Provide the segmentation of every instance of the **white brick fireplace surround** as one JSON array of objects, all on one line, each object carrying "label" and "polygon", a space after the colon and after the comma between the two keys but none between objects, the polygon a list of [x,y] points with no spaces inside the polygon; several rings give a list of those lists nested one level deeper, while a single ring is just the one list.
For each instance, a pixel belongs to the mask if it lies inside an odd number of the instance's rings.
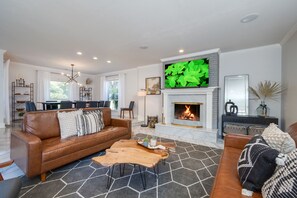
[{"label": "white brick fireplace surround", "polygon": [[[217,128],[213,128],[213,116],[218,116],[213,114],[214,96],[214,92],[218,87],[209,87],[207,88],[200,88],[178,89],[172,89],[162,90],[163,96],[163,123],[156,124],[156,135],[167,138],[190,142],[205,145],[211,146],[216,144],[217,138]],[[203,103],[200,108],[200,121],[202,128],[195,128],[186,126],[172,125],[174,110],[174,102],[198,102]]]}]

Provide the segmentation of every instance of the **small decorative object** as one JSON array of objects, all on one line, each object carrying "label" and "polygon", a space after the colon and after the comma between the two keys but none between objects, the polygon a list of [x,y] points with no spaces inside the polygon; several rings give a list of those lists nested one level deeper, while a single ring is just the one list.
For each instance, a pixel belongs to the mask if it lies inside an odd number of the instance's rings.
[{"label": "small decorative object", "polygon": [[21,117],[26,113],[24,112],[19,112],[18,115],[20,117]]},{"label": "small decorative object", "polygon": [[257,115],[259,116],[263,116],[265,117],[269,115],[270,110],[269,106],[268,108],[264,101],[261,101],[261,104],[257,107],[256,112],[257,110]]},{"label": "small decorative object", "polygon": [[146,147],[148,147],[149,141],[148,135],[147,138],[146,136],[143,140],[143,143],[142,144]]},{"label": "small decorative object", "polygon": [[160,95],[161,93],[161,77],[149,77],[151,78],[146,78],[145,81],[146,91],[146,95]]},{"label": "small decorative object", "polygon": [[233,103],[230,99],[229,101],[225,103],[225,109],[226,115],[231,115],[229,116],[233,115],[237,115],[238,111],[238,106],[234,104],[234,101]]},{"label": "small decorative object", "polygon": [[150,145],[151,147],[155,147],[157,144],[157,140],[156,136],[152,136],[150,140]]},{"label": "small decorative object", "polygon": [[258,116],[269,116],[269,108],[265,103],[266,99],[269,100],[277,100],[277,99],[281,93],[285,91],[285,90],[281,85],[280,83],[268,81],[264,81],[264,82],[257,83],[259,84],[254,88],[253,87],[249,87],[249,91],[250,91],[252,95],[256,96],[257,101],[258,99],[261,100],[261,103],[257,109],[257,112]]},{"label": "small decorative object", "polygon": [[155,124],[158,123],[158,116],[147,116],[147,124],[149,128],[155,128]]},{"label": "small decorative object", "polygon": [[91,78],[87,78],[86,81],[86,85],[90,85],[92,83],[92,79]]}]

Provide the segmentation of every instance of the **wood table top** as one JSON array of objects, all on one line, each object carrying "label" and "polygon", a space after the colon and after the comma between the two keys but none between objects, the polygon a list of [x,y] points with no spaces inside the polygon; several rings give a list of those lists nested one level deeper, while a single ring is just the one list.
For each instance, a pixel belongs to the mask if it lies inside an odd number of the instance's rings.
[{"label": "wood table top", "polygon": [[[106,155],[92,158],[92,160],[103,165],[104,166],[111,166],[115,164],[131,163],[141,165],[150,168],[154,167],[160,160],[165,159],[169,157],[169,150],[167,149],[163,150],[159,149],[149,149],[145,147],[138,144],[136,140],[122,140],[115,142],[111,147],[111,148],[106,150]],[[168,147],[173,148],[175,147],[174,143],[165,143],[161,142],[163,143],[159,143],[168,148]]]}]

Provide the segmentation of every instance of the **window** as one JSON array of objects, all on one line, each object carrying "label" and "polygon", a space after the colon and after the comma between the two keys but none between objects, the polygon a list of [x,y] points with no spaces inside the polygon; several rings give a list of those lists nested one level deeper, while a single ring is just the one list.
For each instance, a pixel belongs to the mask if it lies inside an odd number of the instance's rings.
[{"label": "window", "polygon": [[107,84],[106,82],[107,88],[107,98],[110,102],[110,108],[113,110],[118,110],[118,93],[119,81],[118,76],[107,77]]},{"label": "window", "polygon": [[69,85],[68,85],[64,82],[54,81],[50,81],[50,99],[53,100],[68,100],[69,98]]}]

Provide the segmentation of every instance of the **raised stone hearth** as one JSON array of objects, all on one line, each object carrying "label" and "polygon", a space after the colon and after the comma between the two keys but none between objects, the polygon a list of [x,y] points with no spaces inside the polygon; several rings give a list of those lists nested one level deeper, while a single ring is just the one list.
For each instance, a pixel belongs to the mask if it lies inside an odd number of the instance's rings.
[{"label": "raised stone hearth", "polygon": [[[215,144],[217,140],[217,87],[210,87],[206,88],[178,89],[170,89],[162,91],[163,95],[163,122],[156,125],[156,132],[158,136],[195,143],[208,145]],[[176,119],[175,110],[177,104],[199,104],[199,118],[192,120],[189,119],[185,120]]]}]

